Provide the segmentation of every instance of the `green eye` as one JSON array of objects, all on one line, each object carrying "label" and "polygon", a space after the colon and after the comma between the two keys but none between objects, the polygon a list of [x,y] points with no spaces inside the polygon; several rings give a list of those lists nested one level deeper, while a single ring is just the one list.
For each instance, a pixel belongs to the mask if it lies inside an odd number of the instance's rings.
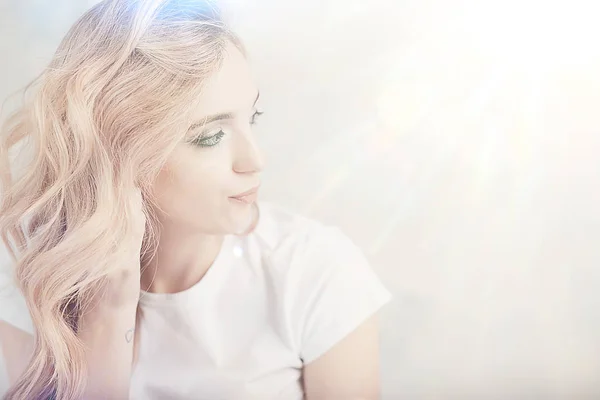
[{"label": "green eye", "polygon": [[217,145],[225,134],[222,130],[217,133],[211,136],[207,137],[199,137],[193,140],[191,143],[196,146],[203,147],[212,147]]}]

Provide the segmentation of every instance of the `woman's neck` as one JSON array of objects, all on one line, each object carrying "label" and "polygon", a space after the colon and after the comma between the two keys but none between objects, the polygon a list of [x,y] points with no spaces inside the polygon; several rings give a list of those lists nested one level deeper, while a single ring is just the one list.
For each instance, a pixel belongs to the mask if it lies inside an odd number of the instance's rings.
[{"label": "woman's neck", "polygon": [[224,235],[190,234],[182,234],[180,229],[178,233],[170,232],[169,228],[162,225],[156,254],[143,268],[141,276],[141,287],[144,291],[159,293],[176,293],[190,288],[201,280],[213,263],[220,251],[224,240]]}]

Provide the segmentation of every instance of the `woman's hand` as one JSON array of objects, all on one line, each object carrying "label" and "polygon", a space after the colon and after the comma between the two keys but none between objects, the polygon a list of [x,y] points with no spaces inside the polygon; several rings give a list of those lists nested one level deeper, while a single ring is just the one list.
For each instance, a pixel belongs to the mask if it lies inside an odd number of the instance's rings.
[{"label": "woman's hand", "polygon": [[124,256],[118,258],[115,272],[109,275],[107,285],[97,307],[91,307],[91,311],[82,316],[78,335],[85,345],[88,380],[85,395],[81,398],[92,399],[128,399],[133,361],[135,357],[135,338],[136,316],[140,292],[140,253],[145,231],[146,220],[143,207],[143,199],[139,189],[135,189],[130,198],[128,216],[132,233],[127,239],[127,244],[123,246]]},{"label": "woman's hand", "polygon": [[141,271],[140,258],[140,254],[145,232],[146,224],[146,217],[144,211],[143,198],[139,188],[135,188],[129,198],[128,213],[132,229],[131,234],[127,241],[127,245],[123,246],[124,254],[118,261],[117,269],[108,278],[109,283],[106,294],[112,306],[119,306],[137,303],[139,299]]}]

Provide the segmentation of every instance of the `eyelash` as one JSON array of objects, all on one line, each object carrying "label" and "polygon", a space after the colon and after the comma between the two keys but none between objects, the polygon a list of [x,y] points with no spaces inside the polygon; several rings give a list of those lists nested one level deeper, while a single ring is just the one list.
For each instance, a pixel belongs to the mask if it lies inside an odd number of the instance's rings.
[{"label": "eyelash", "polygon": [[197,146],[202,147],[213,147],[217,145],[225,134],[221,129],[219,132],[209,137],[204,138],[201,136],[194,139],[191,143]]},{"label": "eyelash", "polygon": [[[221,130],[215,134],[209,137],[205,137],[200,136],[194,139],[191,143],[199,147],[214,147],[218,145],[225,134],[226,133]],[[265,113],[264,112],[256,111],[251,118],[250,125],[256,125],[257,121],[255,119]]]},{"label": "eyelash", "polygon": [[253,115],[250,123],[251,125],[255,125],[257,123],[255,119],[265,113],[257,110]]}]

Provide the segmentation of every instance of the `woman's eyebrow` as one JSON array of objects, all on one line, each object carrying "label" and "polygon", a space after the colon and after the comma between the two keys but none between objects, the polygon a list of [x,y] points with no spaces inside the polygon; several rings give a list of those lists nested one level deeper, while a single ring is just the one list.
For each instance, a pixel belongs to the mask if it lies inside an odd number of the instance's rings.
[{"label": "woman's eyebrow", "polygon": [[[202,121],[194,123],[189,128],[192,129],[206,125],[214,122],[223,120],[234,119],[234,114],[229,112],[227,113],[221,113],[208,116],[202,119]],[[260,92],[258,92],[254,102],[253,107],[255,106],[260,96]]]},{"label": "woman's eyebrow", "polygon": [[203,126],[211,123],[217,121],[224,120],[233,119],[234,117],[233,113],[220,113],[214,115],[208,116],[202,119],[202,121],[198,122],[195,123],[190,126],[190,129]]}]

